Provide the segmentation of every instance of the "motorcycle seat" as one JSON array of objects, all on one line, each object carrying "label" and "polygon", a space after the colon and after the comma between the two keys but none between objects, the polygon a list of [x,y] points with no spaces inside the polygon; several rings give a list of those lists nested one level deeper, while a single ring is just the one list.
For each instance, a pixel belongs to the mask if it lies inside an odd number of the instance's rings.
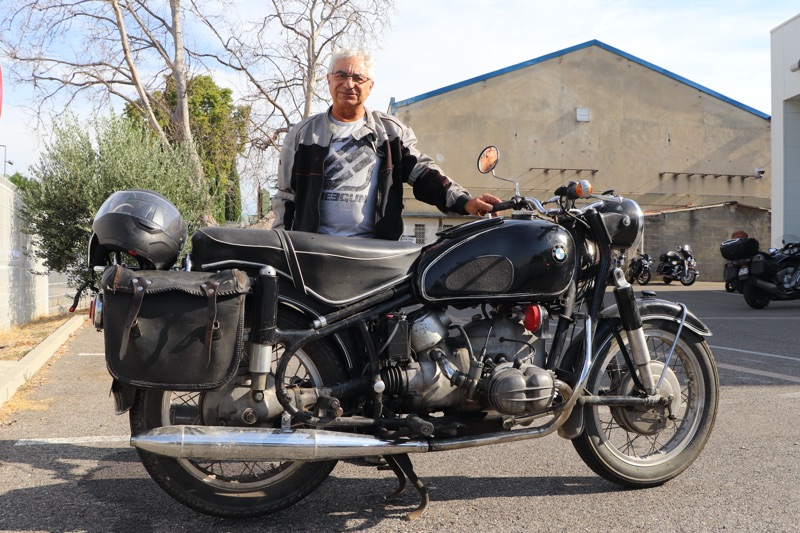
[{"label": "motorcycle seat", "polygon": [[398,284],[410,275],[411,267],[419,256],[421,246],[411,243],[371,239],[362,239],[283,230],[212,227],[205,227],[194,232],[191,238],[192,247],[190,257],[193,270],[213,271],[228,268],[239,268],[245,270],[257,270],[265,264],[274,267],[282,277],[291,281],[297,289],[329,305],[339,306],[349,304],[369,296],[385,288]]}]

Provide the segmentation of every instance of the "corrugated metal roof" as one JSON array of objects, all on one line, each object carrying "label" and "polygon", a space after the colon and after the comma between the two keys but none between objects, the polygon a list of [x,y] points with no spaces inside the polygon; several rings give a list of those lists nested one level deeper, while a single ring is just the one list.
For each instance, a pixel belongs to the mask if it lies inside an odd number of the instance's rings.
[{"label": "corrugated metal roof", "polygon": [[389,106],[389,112],[395,115],[398,108],[429,98],[496,77],[539,63],[563,56],[573,52],[593,46],[601,48],[644,66],[719,99],[765,119],[770,119],[769,115],[678,75],[597,40],[591,40],[584,43],[542,56],[454,84],[450,85],[410,98],[396,102],[392,96]]}]

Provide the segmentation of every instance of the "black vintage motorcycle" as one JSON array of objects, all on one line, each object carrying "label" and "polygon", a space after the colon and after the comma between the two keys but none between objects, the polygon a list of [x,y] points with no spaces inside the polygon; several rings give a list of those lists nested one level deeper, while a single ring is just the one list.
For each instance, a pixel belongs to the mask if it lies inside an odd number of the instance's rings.
[{"label": "black vintage motorcycle", "polygon": [[625,279],[630,283],[638,282],[641,285],[647,285],[651,279],[651,273],[650,266],[652,261],[649,254],[642,254],[641,251],[637,250],[637,257],[632,258],[625,273]]},{"label": "black vintage motorcycle", "polygon": [[676,251],[668,251],[660,256],[660,263],[655,271],[662,276],[665,284],[669,284],[675,280],[679,280],[683,286],[689,286],[693,284],[699,275],[699,271],[696,268],[696,262],[689,244],[677,246]]},{"label": "black vintage motorcycle", "polygon": [[[712,432],[718,405],[718,372],[706,339],[712,332],[682,304],[658,299],[651,292],[637,300],[621,269],[612,266],[612,251],[631,247],[642,235],[643,215],[637,203],[614,195],[593,195],[586,180],[561,186],[546,203],[516,194],[494,210],[515,210],[510,217],[483,218],[441,231],[438,240],[421,248],[411,243],[365,240],[287,231],[207,227],[194,232],[184,270],[170,270],[187,231],[178,212],[162,197],[147,191],[120,191],[109,197],[94,220],[90,259],[103,273],[93,315],[94,325],[103,330],[117,413],[130,412],[131,441],[150,476],[172,497],[195,510],[222,517],[251,517],[278,511],[304,498],[323,482],[339,459],[383,456],[397,477],[399,486],[385,498],[390,501],[403,491],[409,478],[422,501],[409,518],[419,517],[429,504],[428,489],[415,473],[409,456],[544,437],[554,433],[571,440],[581,459],[602,477],[629,488],[658,486],[680,474],[698,457]],[[480,157],[479,170],[494,174],[497,148],[492,158]],[[613,284],[613,306],[603,304],[608,283]],[[132,251],[139,268],[123,266]]]},{"label": "black vintage motorcycle", "polygon": [[800,298],[800,238],[793,235],[785,235],[781,241],[782,245],[781,249],[771,248],[767,251],[759,251],[759,241],[753,238],[730,239],[720,244],[720,251],[723,257],[729,261],[725,266],[724,274],[726,287],[742,293],[747,304],[754,309],[764,309],[772,300],[794,300]]}]

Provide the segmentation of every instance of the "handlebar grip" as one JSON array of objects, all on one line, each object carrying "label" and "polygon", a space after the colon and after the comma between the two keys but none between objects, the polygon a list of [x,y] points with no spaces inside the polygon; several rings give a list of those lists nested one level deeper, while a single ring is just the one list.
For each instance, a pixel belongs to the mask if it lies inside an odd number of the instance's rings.
[{"label": "handlebar grip", "polygon": [[493,204],[491,212],[493,213],[514,208],[516,202],[513,200],[508,200],[510,201],[505,201]]}]

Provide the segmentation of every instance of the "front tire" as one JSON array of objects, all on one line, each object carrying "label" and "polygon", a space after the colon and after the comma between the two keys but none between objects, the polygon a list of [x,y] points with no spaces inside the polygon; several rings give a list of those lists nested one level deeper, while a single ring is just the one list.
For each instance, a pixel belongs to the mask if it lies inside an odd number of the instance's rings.
[{"label": "front tire", "polygon": [[[680,474],[699,456],[710,436],[717,412],[719,396],[719,382],[717,369],[708,345],[700,336],[684,328],[675,348],[661,393],[672,392],[677,401],[672,403],[672,413],[665,407],[612,407],[593,405],[584,407],[585,426],[581,434],[572,442],[580,457],[595,473],[612,482],[630,488],[642,488],[660,485]],[[587,379],[586,392],[596,395],[628,395],[631,383],[628,367],[615,337],[606,325],[604,334],[597,328],[596,360]],[[651,368],[660,372],[655,376],[656,382],[677,333],[677,323],[663,320],[646,320],[644,325],[645,335],[651,358]]]},{"label": "front tire", "polygon": [[651,274],[650,270],[645,270],[641,272],[637,278],[638,283],[643,286],[648,284],[651,280]]},{"label": "front tire", "polygon": [[688,286],[694,284],[697,278],[697,273],[693,271],[687,271],[680,279],[681,285]]},{"label": "front tire", "polygon": [[[336,460],[310,462],[294,461],[274,462],[252,461],[222,461],[175,459],[137,449],[142,463],[155,482],[173,498],[190,508],[202,513],[223,518],[249,518],[273,513],[288,507],[307,496],[324,481],[336,465]],[[147,390],[139,390],[135,404],[130,413],[131,430],[134,435],[158,427],[183,424],[198,425],[220,425],[218,420],[204,420],[204,414],[212,411],[202,406],[207,393]],[[286,377],[288,381],[317,386],[336,383],[344,378],[345,373],[339,358],[330,344],[320,341],[308,346],[294,355]],[[291,320],[281,313],[278,326],[287,329],[303,327],[298,319]],[[273,372],[282,350],[276,347],[273,363]]]},{"label": "front tire", "polygon": [[749,283],[745,283],[742,290],[745,301],[752,309],[762,309],[768,306],[771,300],[770,294]]}]

